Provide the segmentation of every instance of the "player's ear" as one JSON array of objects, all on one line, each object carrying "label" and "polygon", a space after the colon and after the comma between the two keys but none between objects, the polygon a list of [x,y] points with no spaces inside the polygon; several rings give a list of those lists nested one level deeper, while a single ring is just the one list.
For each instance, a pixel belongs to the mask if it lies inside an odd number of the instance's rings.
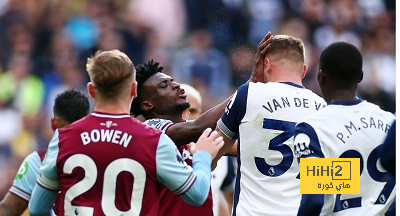
[{"label": "player's ear", "polygon": [[54,132],[57,128],[57,121],[55,117],[51,118],[51,127]]},{"label": "player's ear", "polygon": [[360,83],[363,79],[363,72],[362,70],[361,74],[360,74],[357,82]]},{"label": "player's ear", "polygon": [[270,59],[269,58],[265,58],[264,61],[264,70],[266,70],[269,66],[270,68]]},{"label": "player's ear", "polygon": [[95,98],[95,92],[93,84],[90,82],[88,82],[87,87],[89,95],[93,98]]},{"label": "player's ear", "polygon": [[269,78],[268,74],[271,69],[271,62],[269,58],[265,58],[264,60],[264,64],[263,79],[264,82],[268,82],[269,81],[268,76]]},{"label": "player's ear", "polygon": [[317,77],[318,82],[320,86],[323,84],[325,84],[326,80],[326,75],[322,72],[321,68],[318,72]]},{"label": "player's ear", "polygon": [[305,76],[307,72],[308,66],[309,65],[305,64],[304,63],[302,71],[302,75],[301,78],[303,79]]},{"label": "player's ear", "polygon": [[131,85],[131,97],[132,95],[134,99],[135,98],[137,97],[137,81],[134,81]]},{"label": "player's ear", "polygon": [[151,111],[153,108],[154,107],[151,102],[147,101],[143,101],[141,104],[141,109],[146,112]]}]

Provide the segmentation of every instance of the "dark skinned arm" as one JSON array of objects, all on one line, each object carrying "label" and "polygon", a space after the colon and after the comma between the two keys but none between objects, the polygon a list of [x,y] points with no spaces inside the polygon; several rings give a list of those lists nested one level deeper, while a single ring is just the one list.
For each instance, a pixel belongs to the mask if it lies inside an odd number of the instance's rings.
[{"label": "dark skinned arm", "polygon": [[215,128],[218,120],[222,115],[228,103],[232,96],[231,96],[221,103],[205,112],[194,121],[188,122],[177,123],[172,125],[167,129],[166,133],[175,143],[178,146],[187,144],[191,142],[195,142],[200,136],[206,128]]},{"label": "dark skinned arm", "polygon": [[[218,132],[218,136],[219,136],[223,137],[224,143],[224,145],[219,151],[215,158],[213,159],[212,164],[212,170],[214,170],[217,165],[217,161],[223,156],[227,154],[237,143],[235,139],[231,139],[224,134],[217,126],[215,130]],[[237,150],[237,145],[236,148]]]},{"label": "dark skinned arm", "polygon": [[[202,114],[199,118],[192,122],[187,122],[177,123],[171,126],[167,129],[166,134],[174,141],[177,146],[185,145],[191,142],[195,142],[206,128],[215,128],[218,120],[222,115],[224,111],[232,96],[231,96],[221,103]],[[252,74],[248,82],[267,82],[264,73],[264,61],[265,55],[269,47],[267,44],[268,40],[271,36],[271,32],[268,32],[264,38],[260,42],[255,56],[255,60],[253,66]],[[236,149],[232,149],[228,154],[236,155]]]},{"label": "dark skinned arm", "polygon": [[0,216],[7,216],[16,215],[20,215],[26,210],[28,206],[28,202],[20,197],[12,193],[8,192],[4,198],[0,203]]}]

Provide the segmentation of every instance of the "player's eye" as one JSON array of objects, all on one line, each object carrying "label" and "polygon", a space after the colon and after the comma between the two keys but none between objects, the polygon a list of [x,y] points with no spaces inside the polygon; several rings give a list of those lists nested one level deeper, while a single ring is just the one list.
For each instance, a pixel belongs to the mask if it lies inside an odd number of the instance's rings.
[{"label": "player's eye", "polygon": [[163,82],[159,84],[159,87],[162,88],[166,88],[168,86],[167,82]]}]

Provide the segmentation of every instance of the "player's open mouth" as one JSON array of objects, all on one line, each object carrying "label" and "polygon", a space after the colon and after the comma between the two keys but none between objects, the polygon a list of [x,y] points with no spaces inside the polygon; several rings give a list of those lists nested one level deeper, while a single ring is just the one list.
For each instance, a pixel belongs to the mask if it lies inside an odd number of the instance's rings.
[{"label": "player's open mouth", "polygon": [[178,98],[186,99],[187,96],[184,89],[180,89],[178,92]]}]

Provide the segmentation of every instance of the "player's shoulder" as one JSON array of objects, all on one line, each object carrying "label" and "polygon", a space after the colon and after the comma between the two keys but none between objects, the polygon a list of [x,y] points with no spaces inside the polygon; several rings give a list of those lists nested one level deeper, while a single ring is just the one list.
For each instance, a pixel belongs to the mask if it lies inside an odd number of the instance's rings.
[{"label": "player's shoulder", "polygon": [[164,131],[170,126],[174,124],[171,120],[159,118],[152,118],[154,119],[149,119],[144,122],[144,124],[148,126],[153,129],[157,129],[163,131]]},{"label": "player's shoulder", "polygon": [[365,100],[361,103],[365,106],[363,107],[367,107],[368,111],[372,113],[373,112],[374,112],[383,117],[390,118],[395,118],[395,115],[393,113],[383,110],[377,105],[369,102]]},{"label": "player's shoulder", "polygon": [[328,105],[326,105],[326,103],[324,100],[320,102],[324,105],[322,107],[315,112],[312,113],[303,118],[301,121],[299,121],[297,125],[298,125],[301,123],[306,123],[311,126],[316,126],[321,125],[319,124],[325,125],[327,120],[332,119],[334,119],[334,116],[338,114],[337,111]]},{"label": "player's shoulder", "polygon": [[[35,151],[27,156],[21,164],[16,175],[15,179],[13,184],[20,189],[31,192],[31,188],[26,188],[32,186],[30,185],[26,185],[30,182],[31,182],[30,178],[36,179],[36,178],[39,173],[39,168],[41,165],[41,160],[39,154]],[[33,182],[35,181],[34,179]]]},{"label": "player's shoulder", "polygon": [[312,98],[316,101],[322,104],[324,104],[325,107],[327,104],[324,98],[320,96],[314,92],[308,89],[307,89],[310,93]]},{"label": "player's shoulder", "polygon": [[41,161],[40,156],[38,152],[39,151],[35,151],[33,152],[27,156],[24,160],[25,161],[31,162],[35,161],[34,162],[38,161],[40,163]]},{"label": "player's shoulder", "polygon": [[159,136],[162,134],[162,130],[161,132],[160,130],[156,128],[151,126],[152,125],[145,124],[144,122],[142,123],[140,122],[141,125],[143,130],[147,133],[145,134],[151,135],[155,135]]},{"label": "player's shoulder", "polygon": [[147,143],[153,142],[154,143],[158,143],[159,140],[162,133],[162,131],[148,125],[132,117],[129,127],[130,127],[130,129],[134,135],[135,139],[139,139]]}]

